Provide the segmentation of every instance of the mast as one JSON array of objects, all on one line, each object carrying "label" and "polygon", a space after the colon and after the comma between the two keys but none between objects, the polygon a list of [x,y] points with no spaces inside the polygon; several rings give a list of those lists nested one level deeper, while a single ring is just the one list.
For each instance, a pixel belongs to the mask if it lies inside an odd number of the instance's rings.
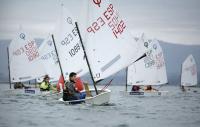
[{"label": "mast", "polygon": [[126,73],[125,71],[126,75],[126,85],[125,88],[126,86],[125,90],[127,91],[128,83],[128,67],[126,67]]},{"label": "mast", "polygon": [[[64,78],[63,71],[61,65],[60,60],[58,56],[57,47],[56,48],[54,37],[52,33],[52,40],[55,48],[56,54],[58,60],[59,66],[61,72],[61,76]],[[65,84],[65,80],[64,79],[64,84]]]},{"label": "mast", "polygon": [[180,87],[182,87],[182,74],[183,64],[181,64],[181,68],[180,79]]},{"label": "mast", "polygon": [[35,78],[35,88],[37,88],[37,80]]},{"label": "mast", "polygon": [[8,62],[8,68],[9,76],[9,80],[10,90],[11,88],[11,82],[10,69],[10,59],[9,52],[9,48],[7,46],[7,50]]},{"label": "mast", "polygon": [[82,47],[86,60],[89,70],[91,78],[93,82],[94,87],[97,95],[98,95],[98,92],[96,86],[96,82],[94,80],[93,76],[89,62],[87,56],[84,45],[83,44],[81,35],[78,27],[78,23],[76,21],[75,23],[77,30],[80,40]]}]

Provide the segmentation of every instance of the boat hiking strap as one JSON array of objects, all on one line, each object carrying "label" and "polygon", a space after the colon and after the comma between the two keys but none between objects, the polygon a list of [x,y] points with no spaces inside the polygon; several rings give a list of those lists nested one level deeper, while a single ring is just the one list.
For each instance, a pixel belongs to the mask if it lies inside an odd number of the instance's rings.
[{"label": "boat hiking strap", "polygon": [[113,80],[112,78],[101,90],[102,91],[106,89],[111,83]]},{"label": "boat hiking strap", "polygon": [[88,83],[84,83],[85,90],[86,92],[86,96],[88,97],[92,97],[92,95],[89,89],[89,84]]}]

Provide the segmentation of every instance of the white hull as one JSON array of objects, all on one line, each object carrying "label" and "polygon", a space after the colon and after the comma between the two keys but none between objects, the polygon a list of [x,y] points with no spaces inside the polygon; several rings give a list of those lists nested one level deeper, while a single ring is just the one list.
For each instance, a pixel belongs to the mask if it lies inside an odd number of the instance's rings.
[{"label": "white hull", "polygon": [[127,91],[120,91],[123,95],[130,96],[166,96],[168,93],[168,91],[141,91],[137,92]]},{"label": "white hull", "polygon": [[12,95],[21,95],[36,96],[49,97],[60,98],[62,95],[62,93],[55,92],[51,91],[40,91],[40,89],[38,88],[30,88],[26,89],[15,89],[9,90],[6,92]]},{"label": "white hull", "polygon": [[47,91],[41,92],[39,88],[30,88],[26,89],[22,88],[24,89],[13,89],[6,91],[9,93],[15,95],[34,95],[45,94],[49,93]]},{"label": "white hull", "polygon": [[100,92],[98,95],[94,95],[96,94],[95,91],[96,90],[90,90],[93,96],[91,97],[86,97],[86,99],[77,100],[69,101],[63,101],[63,98],[60,98],[59,101],[63,102],[65,104],[75,104],[77,102],[78,104],[83,103],[94,105],[103,105],[109,103],[110,100],[111,90],[105,89],[107,90],[105,90],[101,92],[99,91],[101,90],[97,90]]}]

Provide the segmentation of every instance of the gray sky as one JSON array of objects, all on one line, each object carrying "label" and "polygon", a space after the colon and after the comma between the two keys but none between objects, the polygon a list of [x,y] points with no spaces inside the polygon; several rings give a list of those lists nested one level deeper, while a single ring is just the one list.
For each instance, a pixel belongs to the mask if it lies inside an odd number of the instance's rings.
[{"label": "gray sky", "polygon": [[[139,36],[142,32],[146,33],[147,37],[151,38],[155,38],[170,42],[186,44],[200,44],[200,0],[112,0],[115,5],[117,6],[121,16],[126,19],[126,21],[134,36]],[[58,19],[59,5],[58,0],[0,0],[0,39],[12,38],[15,33],[18,29],[20,24],[22,25],[23,29],[30,31],[36,37],[45,37],[49,31],[53,30],[55,23],[57,17]],[[81,4],[83,0],[65,0],[64,4],[72,14],[76,17],[80,15],[83,4]]]}]

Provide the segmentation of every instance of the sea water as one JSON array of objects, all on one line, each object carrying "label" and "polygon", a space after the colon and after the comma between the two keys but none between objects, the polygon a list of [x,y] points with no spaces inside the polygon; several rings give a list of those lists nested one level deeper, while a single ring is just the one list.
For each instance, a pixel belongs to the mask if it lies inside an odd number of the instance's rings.
[{"label": "sea water", "polygon": [[[56,100],[49,98],[33,96],[18,95],[18,96],[13,95],[7,92],[6,88],[0,90],[0,127],[32,127],[30,126],[39,127],[200,127],[200,88],[194,88],[187,92],[181,92],[179,86],[168,86],[170,85],[159,88],[162,90],[167,90],[169,91],[168,95],[164,96],[156,96],[152,97],[146,96],[141,97],[131,96],[125,96],[119,92],[125,90],[125,86],[111,86],[108,88],[112,90],[110,103],[105,106],[95,106],[83,104],[75,105],[66,105]],[[1,88],[9,85],[4,84]]]}]

